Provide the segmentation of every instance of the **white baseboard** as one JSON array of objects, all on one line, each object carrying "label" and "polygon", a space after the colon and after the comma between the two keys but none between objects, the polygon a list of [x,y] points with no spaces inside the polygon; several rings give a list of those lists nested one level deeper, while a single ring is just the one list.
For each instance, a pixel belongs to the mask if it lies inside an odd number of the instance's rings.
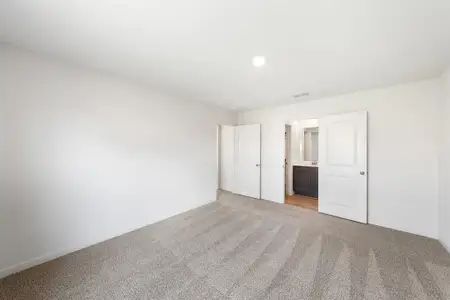
[{"label": "white baseboard", "polygon": [[25,270],[33,267],[50,261],[55,259],[69,254],[108,240],[122,235],[139,229],[157,222],[158,221],[136,227],[105,238],[94,241],[90,241],[89,243],[82,245],[68,247],[52,252],[43,255],[8,267],[4,268],[0,270],[0,279],[8,276]]},{"label": "white baseboard", "polygon": [[15,265],[4,268],[0,270],[0,279],[8,276],[25,270],[30,268],[52,260],[57,258],[77,251],[86,247],[81,247],[77,248],[71,248],[61,249],[52,253],[48,253],[42,256],[34,258],[24,262],[19,263]]},{"label": "white baseboard", "polygon": [[445,244],[442,240],[439,240],[439,241],[445,250],[447,250],[447,251],[450,255],[450,245]]},{"label": "white baseboard", "polygon": [[0,269],[0,279],[36,266],[66,255],[80,250],[111,239],[128,233],[150,225],[163,220],[171,217],[177,215],[213,202],[214,201],[209,201],[192,208],[174,213],[174,214],[160,218],[150,223],[144,224],[130,228],[122,232],[93,241],[91,241],[86,244],[74,246],[66,247],[53,252],[48,253],[38,257],[10,266]]},{"label": "white baseboard", "polygon": [[157,221],[151,223],[129,229],[114,235],[101,239],[95,241],[91,241],[86,244],[82,245],[68,247],[52,252],[43,255],[14,265],[9,267],[4,268],[0,270],[0,279],[8,276],[25,270],[33,267],[50,261],[55,259],[69,254],[108,240],[122,235],[139,229],[157,222]]}]

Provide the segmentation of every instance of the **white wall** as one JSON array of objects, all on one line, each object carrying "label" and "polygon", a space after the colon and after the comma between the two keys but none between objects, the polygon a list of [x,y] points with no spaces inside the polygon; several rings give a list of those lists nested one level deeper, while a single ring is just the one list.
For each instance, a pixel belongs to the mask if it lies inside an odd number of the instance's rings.
[{"label": "white wall", "polygon": [[235,124],[235,113],[193,102],[182,101],[115,77],[98,73],[9,47],[0,46],[0,185],[0,277],[54,257],[96,243],[215,200],[217,183],[216,123]]},{"label": "white wall", "polygon": [[398,86],[361,92],[325,99],[294,104],[267,109],[244,112],[239,115],[239,124],[262,123],[262,198],[266,200],[271,188],[271,170],[265,168],[265,163],[275,151],[273,147],[282,147],[281,143],[275,146],[270,133],[272,127],[285,123],[291,123],[296,120],[315,118],[330,114],[364,110],[368,111],[368,163],[369,223],[436,238],[438,234],[438,173],[439,105],[441,85],[440,78]]},{"label": "white wall", "polygon": [[450,69],[442,76],[443,92],[443,100],[441,109],[442,113],[442,132],[441,149],[439,165],[440,176],[439,194],[440,198],[439,205],[439,238],[441,242],[450,253]]}]

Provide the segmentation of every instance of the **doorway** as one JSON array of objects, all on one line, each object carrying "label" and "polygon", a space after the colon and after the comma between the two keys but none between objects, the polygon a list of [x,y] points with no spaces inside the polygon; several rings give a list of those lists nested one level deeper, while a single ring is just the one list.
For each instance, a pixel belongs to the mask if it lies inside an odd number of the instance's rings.
[{"label": "doorway", "polygon": [[218,157],[219,167],[219,190],[222,190],[258,199],[260,199],[261,191],[261,171],[260,167],[261,161],[261,133],[260,124],[254,124],[250,125],[243,125],[235,126],[223,125],[220,129],[220,137],[218,137],[219,159]]},{"label": "doorway", "polygon": [[319,202],[318,193],[318,144],[319,128],[317,119],[296,121],[286,126],[285,143],[285,148],[286,152],[285,156],[286,174],[285,178],[286,182],[285,204],[295,205],[307,209],[318,211]]},{"label": "doorway", "polygon": [[319,212],[367,224],[368,217],[367,190],[367,112],[362,111],[328,116],[317,119],[313,119],[296,121],[291,123],[290,146],[286,140],[285,145],[290,151],[285,157],[289,162],[285,165],[289,168],[286,174],[290,174],[292,169],[292,176],[285,176],[287,187],[292,181],[292,190],[289,190],[285,198],[285,203],[315,210]]}]

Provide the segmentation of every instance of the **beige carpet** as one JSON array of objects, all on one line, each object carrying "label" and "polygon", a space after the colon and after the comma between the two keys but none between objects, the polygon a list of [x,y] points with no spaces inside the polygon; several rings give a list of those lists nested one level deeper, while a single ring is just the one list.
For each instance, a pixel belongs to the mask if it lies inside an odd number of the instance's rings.
[{"label": "beige carpet", "polygon": [[450,299],[450,257],[437,241],[413,235],[373,226],[359,224],[319,214],[312,211],[286,205],[281,205],[224,193],[219,201],[174,217],[131,233],[74,253],[0,281],[0,299],[209,299],[392,299]]}]

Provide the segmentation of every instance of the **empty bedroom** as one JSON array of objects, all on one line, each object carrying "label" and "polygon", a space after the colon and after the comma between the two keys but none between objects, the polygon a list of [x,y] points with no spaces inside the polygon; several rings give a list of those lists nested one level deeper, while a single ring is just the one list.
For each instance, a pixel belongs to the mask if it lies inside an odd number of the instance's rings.
[{"label": "empty bedroom", "polygon": [[279,300],[283,299],[422,300],[450,300],[450,0],[270,0],[266,1],[148,0],[4,0],[0,2],[0,300],[144,299],[171,300]]}]

